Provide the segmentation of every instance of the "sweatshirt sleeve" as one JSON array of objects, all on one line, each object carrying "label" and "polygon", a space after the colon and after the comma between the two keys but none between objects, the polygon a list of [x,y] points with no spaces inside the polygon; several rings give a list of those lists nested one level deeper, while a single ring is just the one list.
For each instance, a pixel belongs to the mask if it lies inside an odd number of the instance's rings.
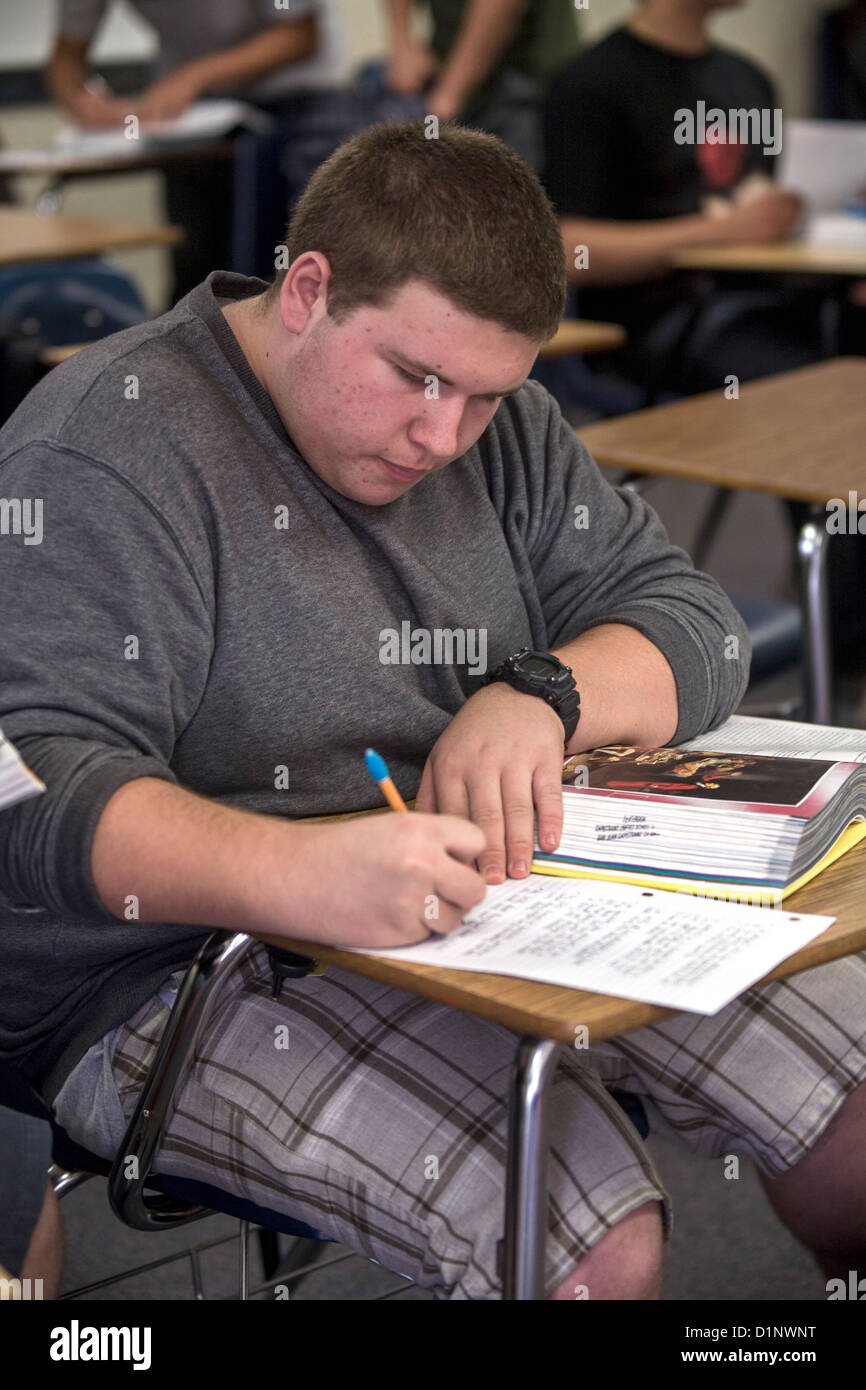
[{"label": "sweatshirt sleeve", "polygon": [[206,684],[213,647],[213,622],[206,589],[182,552],[170,526],[142,494],[99,462],[47,444],[31,444],[0,465],[0,495],[21,503],[30,534],[0,534],[0,725],[47,787],[46,793],[0,813],[0,900],[111,922],[90,875],[91,846],[96,825],[107,801],[123,783],[144,776],[177,782],[170,766],[175,743],[195,713]]},{"label": "sweatshirt sleeve", "polygon": [[686,552],[670,543],[662,523],[647,502],[631,491],[611,486],[561,414],[555,400],[536,383],[530,383],[510,403],[517,458],[500,436],[499,467],[492,467],[493,499],[500,512],[523,590],[537,602],[536,629],[546,633],[546,648],[559,647],[595,625],[618,623],[635,627],[663,653],[672,668],[677,687],[679,719],[673,742],[680,742],[718,725],[734,711],[748,683],[751,650],[748,633],[736,609],[715,580],[694,568]]}]

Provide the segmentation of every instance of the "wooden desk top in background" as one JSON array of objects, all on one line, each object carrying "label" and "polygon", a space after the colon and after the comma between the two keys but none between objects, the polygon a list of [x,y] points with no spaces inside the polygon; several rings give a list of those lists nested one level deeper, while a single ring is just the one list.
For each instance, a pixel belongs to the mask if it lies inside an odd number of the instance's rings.
[{"label": "wooden desk top in background", "polygon": [[846,498],[850,488],[866,496],[866,358],[842,358],[740,385],[739,399],[726,399],[723,380],[715,391],[583,427],[578,433],[597,463],[732,488],[758,490],[783,497],[822,504],[834,497]]},{"label": "wooden desk top in background", "polygon": [[29,210],[5,206],[0,208],[0,268],[41,261],[94,256],[112,250],[137,246],[171,245],[181,240],[184,234],[181,228],[169,225],[145,225],[113,220],[72,217],[61,214],[41,215]]},{"label": "wooden desk top in background", "polygon": [[[490,1019],[516,1032],[573,1044],[576,1025],[587,1025],[591,1043],[621,1034],[681,1012],[634,1001],[506,976],[447,969],[357,954],[296,939],[270,938],[273,944]],[[866,950],[866,839],[784,903],[784,910],[835,916],[837,921],[824,933],[764,977],[765,981],[783,977],[859,950]]]},{"label": "wooden desk top in background", "polygon": [[622,346],[626,339],[625,329],[619,324],[579,319],[562,319],[556,334],[541,348],[539,356],[544,360],[575,354],[585,355],[593,353],[612,351]]},{"label": "wooden desk top in background", "polygon": [[791,241],[779,243],[709,247],[680,251],[671,260],[676,268],[727,272],[795,273],[835,275],[866,278],[866,245],[818,245]]},{"label": "wooden desk top in background", "polygon": [[[540,358],[549,359],[575,354],[585,354],[611,351],[621,346],[627,337],[624,328],[618,324],[576,319],[563,319],[554,337],[540,349]],[[47,348],[41,358],[46,366],[54,367],[88,344],[74,344],[59,348]]]}]

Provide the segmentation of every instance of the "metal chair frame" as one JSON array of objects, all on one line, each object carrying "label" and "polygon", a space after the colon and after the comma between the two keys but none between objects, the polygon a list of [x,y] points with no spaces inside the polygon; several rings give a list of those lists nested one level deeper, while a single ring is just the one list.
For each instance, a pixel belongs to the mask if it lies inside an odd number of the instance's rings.
[{"label": "metal chair frame", "polygon": [[[215,1214],[210,1208],[146,1188],[163,1135],[221,982],[243,959],[255,943],[255,939],[241,932],[228,937],[217,931],[207,939],[186,972],[149,1071],[107,1179],[108,1202],[118,1219],[133,1230],[166,1231]],[[249,1238],[252,1222],[240,1219],[238,1236],[227,1236],[208,1241],[68,1292],[63,1299],[73,1299],[161,1266],[189,1257],[195,1300],[204,1299],[199,1258],[203,1251],[238,1238],[238,1297],[242,1302],[277,1285],[297,1282],[311,1272],[355,1258],[351,1253],[289,1264],[288,1270],[250,1289]],[[59,1200],[96,1174],[83,1171],[69,1172],[52,1163],[48,1176]],[[403,1281],[370,1302],[392,1298],[414,1282],[405,1275],[397,1275]],[[300,976],[311,972],[316,962],[296,957],[299,964],[290,972]],[[302,1249],[313,1242],[303,1237],[296,1237]]]}]

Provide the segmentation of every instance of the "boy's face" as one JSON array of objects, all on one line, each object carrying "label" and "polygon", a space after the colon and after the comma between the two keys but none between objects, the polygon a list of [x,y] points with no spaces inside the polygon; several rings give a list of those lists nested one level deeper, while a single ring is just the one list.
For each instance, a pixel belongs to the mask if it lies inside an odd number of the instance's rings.
[{"label": "boy's face", "polygon": [[428,474],[443,468],[466,452],[485,430],[504,395],[523,385],[541,344],[494,323],[466,314],[420,279],[404,284],[387,307],[361,306],[341,325],[328,318],[322,298],[313,307],[297,350],[292,356],[284,390],[272,371],[268,388],[293,440],[310,467],[338,493],[362,503],[381,506],[395,500]]}]

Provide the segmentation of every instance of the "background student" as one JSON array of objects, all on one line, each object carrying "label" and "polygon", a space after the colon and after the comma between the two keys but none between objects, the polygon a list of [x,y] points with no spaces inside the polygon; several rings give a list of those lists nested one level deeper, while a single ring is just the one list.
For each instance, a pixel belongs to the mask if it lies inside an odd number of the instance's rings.
[{"label": "background student", "polygon": [[[560,218],[570,281],[577,287],[583,316],[623,323],[629,334],[624,359],[629,375],[645,385],[662,369],[662,386],[681,393],[713,388],[731,371],[742,380],[804,365],[821,356],[818,314],[822,294],[762,287],[708,290],[706,277],[672,272],[672,258],[679,250],[719,243],[774,242],[794,232],[803,207],[799,195],[772,187],[775,158],[764,142],[740,143],[729,129],[725,143],[677,143],[678,112],[717,108],[778,113],[779,102],[770,79],[751,59],[711,43],[708,24],[715,12],[740,6],[744,0],[641,0],[630,20],[572,62],[555,81],[545,109],[546,185]],[[692,334],[685,356],[677,351],[699,295],[703,298],[700,331]],[[584,260],[574,254],[580,245],[589,248]]]},{"label": "background student", "polygon": [[[340,78],[341,58],[333,0],[293,0],[289,9],[276,9],[272,0],[212,0],[202,5],[177,4],[175,0],[130,0],[134,7],[157,31],[161,48],[154,80],[140,95],[117,98],[88,84],[88,54],[112,0],[60,0],[57,34],[45,77],[53,97],[80,126],[117,126],[131,110],[143,121],[167,119],[181,115],[193,101],[207,97],[230,97],[247,101],[283,120],[290,120],[304,94],[335,85]],[[224,160],[164,170],[167,219],[186,228],[186,238],[175,247],[173,302],[187,293],[215,267],[229,264],[228,247],[232,200],[232,167]]]}]

